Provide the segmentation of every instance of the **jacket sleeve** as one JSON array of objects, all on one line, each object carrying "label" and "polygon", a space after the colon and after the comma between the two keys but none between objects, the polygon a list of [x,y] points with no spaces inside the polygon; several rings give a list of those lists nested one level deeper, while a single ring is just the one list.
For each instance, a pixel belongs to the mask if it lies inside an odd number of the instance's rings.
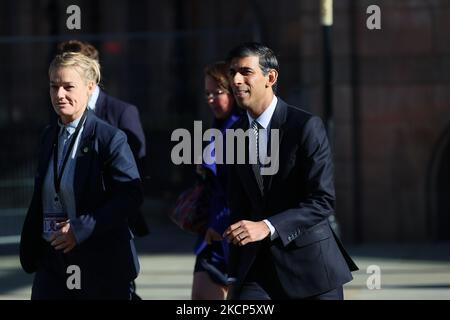
[{"label": "jacket sleeve", "polygon": [[[20,246],[20,259],[21,265],[25,272],[30,273],[35,272],[38,267],[38,263],[43,253],[45,242],[41,235],[42,231],[42,217],[41,190],[40,186],[42,182],[43,177],[39,176],[39,169],[37,171],[34,183],[34,189],[31,202],[28,209],[23,225],[21,233]],[[39,153],[43,152],[42,151],[44,139],[52,139],[49,135],[50,131],[50,126],[47,126],[41,135],[39,144],[40,148]],[[39,159],[41,159],[41,154],[39,154]]]},{"label": "jacket sleeve", "polygon": [[335,192],[334,187],[332,154],[329,145],[325,129],[321,120],[317,117],[311,117],[305,124],[301,133],[296,159],[295,167],[299,169],[300,174],[298,183],[302,185],[306,195],[300,199],[297,207],[291,208],[272,216],[268,219],[275,228],[284,246],[286,246],[293,240],[303,235],[307,229],[322,221],[334,212]]},{"label": "jacket sleeve", "polygon": [[40,209],[38,193],[35,191],[24,222],[22,229],[20,243],[20,259],[21,265],[25,272],[30,273],[37,271],[39,260],[42,256],[45,243],[41,235],[42,225],[42,215],[39,215]]},{"label": "jacket sleeve", "polygon": [[125,223],[129,220],[134,220],[137,213],[137,209],[141,204],[143,200],[143,193],[138,171],[136,164],[125,135],[122,131],[118,130],[108,144],[102,148],[104,154],[101,158],[105,159],[103,171],[106,194],[106,198],[103,205],[92,213],[95,221],[95,227],[92,233],[92,237],[104,234],[109,231]]}]

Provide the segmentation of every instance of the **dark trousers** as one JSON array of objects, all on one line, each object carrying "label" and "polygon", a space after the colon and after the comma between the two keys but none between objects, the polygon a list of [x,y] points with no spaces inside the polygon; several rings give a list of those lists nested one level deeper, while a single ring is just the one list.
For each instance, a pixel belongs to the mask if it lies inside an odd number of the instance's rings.
[{"label": "dark trousers", "polygon": [[[274,293],[269,294],[263,287],[256,282],[245,282],[239,292],[233,292],[230,298],[232,300],[285,300],[289,298],[283,293],[277,295]],[[319,294],[314,296],[304,298],[301,300],[343,300],[343,287],[339,285],[339,287],[324,293]]]},{"label": "dark trousers", "polygon": [[[286,300],[290,299],[288,295],[283,288],[279,280],[273,263],[269,256],[269,250],[264,250],[264,246],[263,249],[259,251],[252,266],[249,271],[245,280],[239,290],[232,290],[230,297],[231,300]],[[343,290],[342,285],[336,288],[326,292],[313,296],[303,298],[306,300],[343,300]]]},{"label": "dark trousers", "polygon": [[131,298],[130,281],[124,281],[118,282],[112,279],[110,284],[94,284],[85,289],[82,284],[81,289],[76,289],[68,290],[65,278],[61,278],[52,274],[47,270],[38,270],[33,281],[31,300],[130,300]]},{"label": "dark trousers", "polygon": [[81,279],[81,288],[68,289],[67,282],[70,275],[66,272],[69,265],[63,253],[56,251],[50,247],[35,275],[32,287],[31,299],[34,300],[112,300],[130,300],[131,296],[130,284],[129,280],[118,279],[114,277],[98,276],[90,276],[88,271],[81,269],[80,277]]}]

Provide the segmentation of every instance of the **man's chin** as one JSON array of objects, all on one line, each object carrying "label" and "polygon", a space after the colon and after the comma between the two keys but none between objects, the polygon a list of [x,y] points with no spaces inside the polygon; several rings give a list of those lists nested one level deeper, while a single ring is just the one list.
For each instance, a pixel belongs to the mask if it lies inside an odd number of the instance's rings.
[{"label": "man's chin", "polygon": [[247,106],[249,105],[247,104],[242,100],[240,99],[236,99],[236,102],[239,107],[246,110],[250,107]]}]

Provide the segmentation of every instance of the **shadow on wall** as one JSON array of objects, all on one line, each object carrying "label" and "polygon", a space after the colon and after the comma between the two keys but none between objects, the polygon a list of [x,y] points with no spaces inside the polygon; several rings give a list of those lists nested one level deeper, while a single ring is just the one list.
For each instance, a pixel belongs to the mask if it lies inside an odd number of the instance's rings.
[{"label": "shadow on wall", "polygon": [[427,191],[429,218],[429,228],[432,239],[444,241],[450,241],[450,204],[449,200],[450,194],[450,127],[449,125],[442,135],[433,151],[432,159],[429,167]]}]

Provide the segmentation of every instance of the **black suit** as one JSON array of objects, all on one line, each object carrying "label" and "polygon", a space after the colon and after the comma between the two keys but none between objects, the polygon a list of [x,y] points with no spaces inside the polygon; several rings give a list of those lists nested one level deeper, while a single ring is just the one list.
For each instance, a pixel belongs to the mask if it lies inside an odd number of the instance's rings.
[{"label": "black suit", "polygon": [[[136,106],[126,103],[111,96],[100,90],[98,98],[95,107],[95,112],[98,117],[104,120],[111,125],[124,131],[127,136],[127,140],[134,156],[143,182],[145,182],[145,166],[146,146],[145,135],[140,120],[139,112]],[[146,236],[149,232],[145,219],[140,211],[136,215],[136,220],[130,223],[130,227],[134,234],[138,236]]]},{"label": "black suit", "polygon": [[[280,142],[279,155],[279,170],[274,176],[263,176],[263,187],[258,184],[251,164],[237,164],[229,166],[229,192],[232,223],[242,220],[260,221],[267,218],[276,229],[278,237],[272,241],[268,236],[262,241],[250,243],[240,247],[232,245],[230,256],[231,274],[237,278],[234,294],[238,293],[243,283],[256,281],[262,285],[272,298],[286,298],[297,299],[315,296],[340,287],[353,279],[350,270],[357,270],[356,266],[348,255],[331,229],[327,217],[334,212],[335,193],[334,189],[332,157],[326,134],[321,119],[279,100],[271,120],[270,129],[279,129]],[[233,127],[247,130],[249,126],[248,117],[242,117]]]}]

